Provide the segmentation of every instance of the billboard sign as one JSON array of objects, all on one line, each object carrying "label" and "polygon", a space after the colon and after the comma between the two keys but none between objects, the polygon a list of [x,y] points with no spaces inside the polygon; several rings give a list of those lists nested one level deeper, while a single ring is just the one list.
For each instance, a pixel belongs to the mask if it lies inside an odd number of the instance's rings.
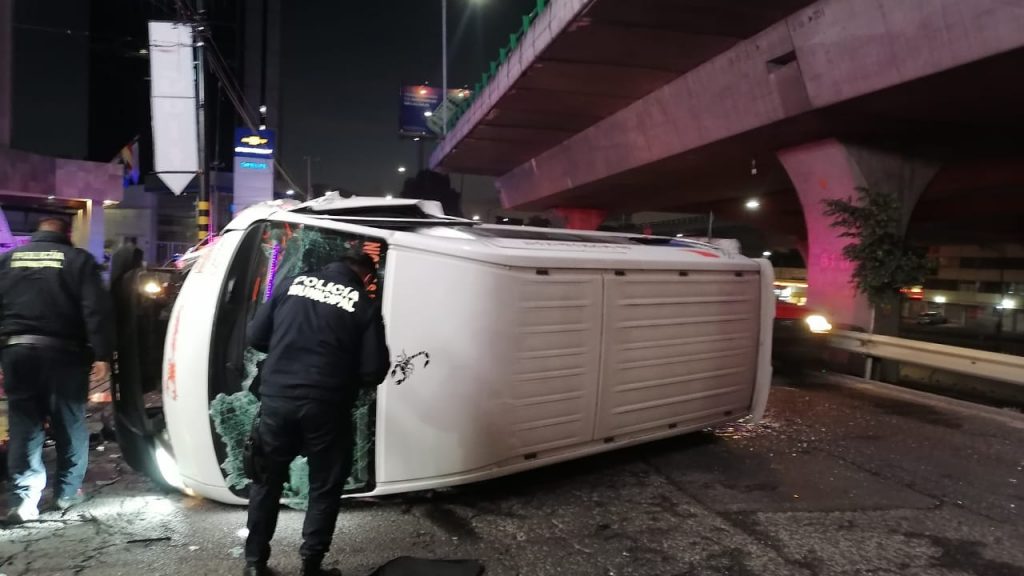
[{"label": "billboard sign", "polygon": [[233,210],[235,215],[250,206],[273,200],[274,170],[274,159],[262,159],[258,160],[236,156],[234,160],[233,189]]},{"label": "billboard sign", "polygon": [[399,131],[402,136],[413,137],[424,137],[433,135],[428,125],[428,121],[441,102],[441,90],[432,86],[421,85],[417,86],[405,86],[401,89]]},{"label": "billboard sign", "polygon": [[449,129],[451,129],[454,123],[453,119],[457,118],[458,108],[471,97],[472,91],[465,89],[449,89],[447,98],[442,102],[438,106],[433,112],[431,116],[426,118],[428,128],[436,134],[440,135],[444,133],[444,122],[447,117],[449,124]]},{"label": "billboard sign", "polygon": [[175,195],[180,195],[199,171],[198,132],[192,26],[186,23],[149,21],[149,51],[151,86],[151,105],[154,151],[154,168],[158,176]]},{"label": "billboard sign", "polygon": [[252,205],[273,200],[275,133],[270,130],[260,130],[254,131],[247,128],[236,128],[234,143],[233,211],[237,213]]}]

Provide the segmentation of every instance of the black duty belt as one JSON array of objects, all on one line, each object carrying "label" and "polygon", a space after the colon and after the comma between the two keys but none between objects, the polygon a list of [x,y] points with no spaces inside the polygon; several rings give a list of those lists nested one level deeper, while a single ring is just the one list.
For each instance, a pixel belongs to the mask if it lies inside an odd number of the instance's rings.
[{"label": "black duty belt", "polygon": [[0,348],[4,348],[17,345],[24,345],[44,347],[58,349],[70,352],[84,352],[87,348],[82,344],[68,340],[46,336],[30,335],[18,335],[0,338]]}]

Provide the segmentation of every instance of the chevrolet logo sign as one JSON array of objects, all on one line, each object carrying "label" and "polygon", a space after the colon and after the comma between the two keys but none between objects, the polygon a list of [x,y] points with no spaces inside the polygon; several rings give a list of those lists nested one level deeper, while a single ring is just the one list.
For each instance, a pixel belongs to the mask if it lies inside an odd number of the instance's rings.
[{"label": "chevrolet logo sign", "polygon": [[262,137],[258,135],[251,135],[240,139],[241,143],[251,146],[260,146],[268,143],[268,139]]}]

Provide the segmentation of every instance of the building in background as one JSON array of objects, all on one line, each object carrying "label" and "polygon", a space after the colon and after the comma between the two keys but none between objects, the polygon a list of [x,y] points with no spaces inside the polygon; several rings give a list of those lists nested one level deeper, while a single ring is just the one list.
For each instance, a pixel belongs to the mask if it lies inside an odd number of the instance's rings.
[{"label": "building in background", "polygon": [[[176,198],[153,176],[147,21],[179,19],[175,2],[79,0],[0,0],[0,202],[15,237],[29,233],[41,216],[57,214],[72,218],[75,242],[102,258],[105,249],[132,240],[145,250],[147,261],[157,263],[182,245],[194,242],[197,181]],[[226,72],[244,95],[251,116],[279,131],[278,49],[280,41],[280,0],[205,0],[206,21]],[[224,83],[208,71],[206,109],[212,209],[220,226],[232,216],[232,169],[234,132],[241,122]],[[135,140],[138,144],[138,184],[125,189],[123,166],[117,162],[122,150]]]},{"label": "building in background", "polygon": [[935,266],[921,289],[906,308],[905,316],[921,318],[922,314],[932,313],[937,322],[983,333],[1024,334],[1024,244],[1001,244],[989,246],[953,245],[934,248],[931,253]]},{"label": "building in background", "polygon": [[0,0],[0,205],[15,237],[30,234],[42,216],[62,215],[72,221],[72,235],[75,243],[102,259],[105,237],[105,210],[121,201],[123,193],[121,167],[107,162],[90,161],[88,147],[88,122],[90,15],[87,3],[70,0],[39,2]]},{"label": "building in background", "polygon": [[[147,25],[149,20],[180,20],[175,2],[106,2],[95,0],[91,3],[94,35],[98,38],[118,38],[118,42],[95,42],[90,64],[96,81],[91,84],[91,153],[98,158],[111,157],[126,142],[139,136],[142,178],[138,185],[131,188],[119,210],[132,211],[135,217],[120,219],[125,222],[153,222],[149,235],[139,236],[138,229],[116,229],[106,236],[112,246],[135,237],[145,252],[147,261],[158,265],[195,243],[195,203],[199,192],[196,178],[179,198],[172,195],[153,173]],[[279,132],[279,77],[280,0],[205,0],[203,20],[213,42],[207,46],[207,53],[219,62],[220,77],[206,67],[206,124],[211,216],[217,227],[225,225],[233,216],[233,169],[236,128],[244,125],[233,100],[244,106],[251,119]],[[152,217],[145,216],[146,210],[154,212]],[[196,7],[196,1],[184,4]]]}]

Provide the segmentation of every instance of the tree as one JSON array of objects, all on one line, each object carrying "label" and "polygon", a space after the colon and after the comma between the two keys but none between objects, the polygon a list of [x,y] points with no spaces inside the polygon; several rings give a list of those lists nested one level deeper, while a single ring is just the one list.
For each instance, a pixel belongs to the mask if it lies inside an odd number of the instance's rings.
[{"label": "tree", "polygon": [[408,198],[439,201],[446,215],[462,217],[461,196],[458,191],[451,187],[450,179],[448,175],[424,169],[412,177],[405,180],[401,194],[401,198]]},{"label": "tree", "polygon": [[928,265],[925,251],[908,243],[903,232],[903,208],[899,198],[891,192],[858,187],[858,202],[850,198],[824,200],[825,214],[833,219],[831,226],[843,230],[840,236],[856,240],[843,248],[842,255],[854,265],[852,280],[857,290],[865,295],[874,307],[876,315],[876,332],[895,334],[898,327],[898,310],[896,306],[901,289],[923,283]]}]

